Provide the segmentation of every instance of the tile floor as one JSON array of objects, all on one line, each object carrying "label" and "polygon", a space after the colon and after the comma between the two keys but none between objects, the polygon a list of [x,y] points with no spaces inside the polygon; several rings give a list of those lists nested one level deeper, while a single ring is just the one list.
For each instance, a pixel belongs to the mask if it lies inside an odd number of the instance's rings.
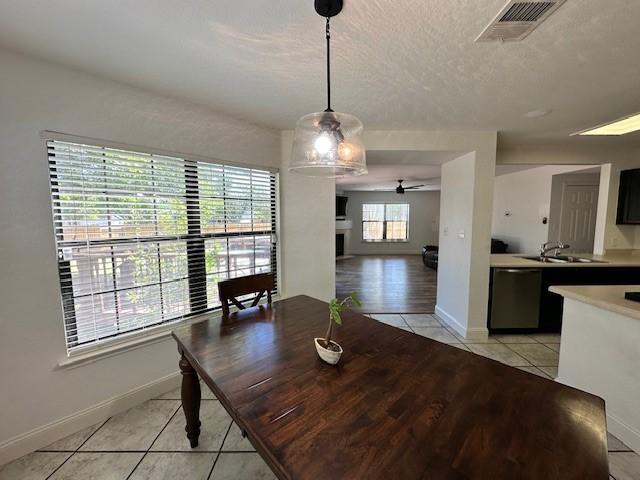
[{"label": "tile floor", "polygon": [[[0,468],[0,480],[78,479],[111,480],[148,480],[181,478],[199,480],[269,480],[275,477],[212,394],[203,386],[203,400],[201,408],[202,429],[199,446],[195,450],[190,449],[185,437],[183,416],[180,406],[180,393],[177,389],[56,442],[41,450],[30,454]],[[557,375],[560,335],[495,335],[483,342],[466,341],[430,314],[368,314],[374,319],[493,359],[539,376],[551,379]],[[609,453],[611,478],[617,480],[640,480],[640,457],[615,437],[609,435]]]}]

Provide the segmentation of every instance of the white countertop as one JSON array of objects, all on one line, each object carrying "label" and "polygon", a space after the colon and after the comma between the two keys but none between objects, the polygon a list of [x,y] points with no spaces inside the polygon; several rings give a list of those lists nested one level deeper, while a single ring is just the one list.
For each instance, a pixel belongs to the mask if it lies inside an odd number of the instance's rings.
[{"label": "white countertop", "polygon": [[640,291],[640,285],[609,285],[605,286],[551,286],[548,291],[561,295],[566,298],[569,298],[626,316],[638,319],[640,320],[640,302],[631,301],[624,298],[625,293],[629,291]]},{"label": "white countertop", "polygon": [[613,251],[601,256],[589,254],[568,254],[573,256],[592,259],[599,261],[592,263],[544,263],[522,257],[529,256],[535,256],[530,254],[492,254],[490,258],[490,266],[498,268],[561,268],[608,267],[640,267],[640,250],[622,250],[618,252]]}]

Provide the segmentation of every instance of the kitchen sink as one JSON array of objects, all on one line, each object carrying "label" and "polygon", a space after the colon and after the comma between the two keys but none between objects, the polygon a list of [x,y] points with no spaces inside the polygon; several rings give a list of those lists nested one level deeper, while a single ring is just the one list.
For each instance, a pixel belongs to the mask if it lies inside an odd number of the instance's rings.
[{"label": "kitchen sink", "polygon": [[522,258],[536,261],[542,263],[606,263],[606,262],[589,258],[580,257],[565,255],[561,256],[527,256]]}]

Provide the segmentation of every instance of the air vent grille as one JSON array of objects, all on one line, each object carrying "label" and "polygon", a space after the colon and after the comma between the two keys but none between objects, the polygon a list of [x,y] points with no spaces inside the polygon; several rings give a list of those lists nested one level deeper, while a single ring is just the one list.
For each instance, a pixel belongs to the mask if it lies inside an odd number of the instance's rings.
[{"label": "air vent grille", "polygon": [[499,22],[534,22],[541,18],[550,8],[554,6],[556,2],[517,2],[519,3],[514,3],[500,19]]},{"label": "air vent grille", "polygon": [[510,0],[478,37],[475,42],[498,41],[505,42],[512,41],[519,41],[524,39],[565,2],[565,0],[533,1],[526,1]]}]

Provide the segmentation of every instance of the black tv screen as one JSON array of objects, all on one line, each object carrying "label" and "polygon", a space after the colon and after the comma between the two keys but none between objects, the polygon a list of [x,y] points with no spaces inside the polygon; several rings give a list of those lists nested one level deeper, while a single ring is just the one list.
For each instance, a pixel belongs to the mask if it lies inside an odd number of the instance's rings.
[{"label": "black tv screen", "polygon": [[336,196],[336,216],[338,217],[342,217],[346,216],[346,209],[348,198],[349,197],[343,196]]}]

